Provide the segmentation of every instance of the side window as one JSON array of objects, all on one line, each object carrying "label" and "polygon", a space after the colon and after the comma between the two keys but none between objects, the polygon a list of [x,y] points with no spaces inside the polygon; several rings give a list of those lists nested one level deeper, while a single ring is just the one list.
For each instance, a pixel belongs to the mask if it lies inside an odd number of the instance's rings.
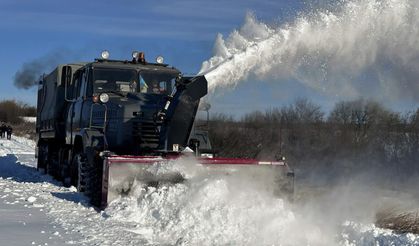
[{"label": "side window", "polygon": [[87,78],[87,74],[85,70],[84,70],[82,74],[81,75],[81,79],[80,90],[79,95],[80,97],[84,97],[86,94],[86,90]]},{"label": "side window", "polygon": [[76,75],[75,80],[75,94],[74,94],[76,99],[81,97],[82,95],[83,97],[83,89],[84,74],[84,70],[79,70]]},{"label": "side window", "polygon": [[85,74],[87,74],[86,83],[86,95],[87,97],[91,97],[93,94],[93,89],[92,76],[93,78],[92,73],[93,75],[92,69],[89,69],[87,73]]},{"label": "side window", "polygon": [[70,66],[65,66],[62,68],[61,79],[61,83],[60,85],[64,87],[65,86],[70,86],[71,82],[72,70]]},{"label": "side window", "polygon": [[74,87],[72,83],[72,70],[71,66],[64,66],[62,69],[61,77],[60,86],[65,88],[65,100],[72,100],[73,98],[73,87]]},{"label": "side window", "polygon": [[78,98],[79,84],[80,84],[79,82],[79,78],[81,73],[80,71],[76,71],[75,75],[74,73],[73,84],[72,97],[73,99],[77,99]]}]

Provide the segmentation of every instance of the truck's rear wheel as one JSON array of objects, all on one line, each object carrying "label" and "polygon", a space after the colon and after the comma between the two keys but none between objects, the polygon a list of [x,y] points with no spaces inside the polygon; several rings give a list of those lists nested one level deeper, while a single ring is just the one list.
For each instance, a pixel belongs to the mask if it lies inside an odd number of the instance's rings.
[{"label": "truck's rear wheel", "polygon": [[48,174],[55,178],[55,179],[60,180],[58,166],[58,153],[55,151],[51,150],[48,154],[46,169]]},{"label": "truck's rear wheel", "polygon": [[43,153],[38,153],[37,168],[38,171],[44,174],[46,174],[46,159]]},{"label": "truck's rear wheel", "polygon": [[46,145],[40,142],[39,144],[38,142],[38,155],[37,166],[37,170],[45,174],[47,173],[47,157],[48,153],[47,150]]},{"label": "truck's rear wheel", "polygon": [[64,186],[69,187],[71,184],[69,159],[69,155],[70,151],[66,148],[61,148],[58,155],[59,162],[58,165],[60,180],[63,182]]}]

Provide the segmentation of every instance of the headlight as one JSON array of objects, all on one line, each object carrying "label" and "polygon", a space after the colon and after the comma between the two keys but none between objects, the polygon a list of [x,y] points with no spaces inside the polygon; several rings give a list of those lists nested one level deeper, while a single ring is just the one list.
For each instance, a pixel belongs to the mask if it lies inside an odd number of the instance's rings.
[{"label": "headlight", "polygon": [[110,54],[109,53],[107,50],[103,50],[105,51],[102,51],[101,55],[102,59],[106,59],[104,60],[108,59]]},{"label": "headlight", "polygon": [[161,56],[159,56],[156,58],[156,62],[159,64],[163,64],[164,60],[165,59]]},{"label": "headlight", "polygon": [[105,93],[101,93],[103,94],[100,94],[99,100],[103,103],[107,103],[109,100],[109,95]]}]

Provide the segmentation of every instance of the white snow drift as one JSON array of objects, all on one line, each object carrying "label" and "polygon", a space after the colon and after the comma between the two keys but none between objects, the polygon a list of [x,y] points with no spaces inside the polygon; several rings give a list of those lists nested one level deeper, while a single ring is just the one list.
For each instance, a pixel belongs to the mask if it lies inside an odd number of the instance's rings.
[{"label": "white snow drift", "polygon": [[[419,243],[419,237],[412,234],[395,234],[390,231],[377,228],[373,225],[344,220],[335,225],[330,225],[333,231],[305,216],[306,213],[263,191],[246,186],[245,182],[218,177],[211,177],[207,179],[195,179],[192,172],[189,181],[182,184],[157,188],[146,188],[137,186],[133,196],[120,198],[112,203],[105,211],[99,212],[86,203],[85,197],[76,192],[74,188],[65,188],[47,176],[36,171],[33,156],[34,142],[23,138],[15,138],[11,141],[0,140],[0,202],[13,206],[24,205],[27,209],[40,211],[49,217],[53,225],[62,228],[63,232],[52,229],[39,234],[50,233],[49,237],[64,238],[66,244],[83,245],[202,245],[370,245],[414,245]],[[36,237],[33,242],[39,242]]]}]

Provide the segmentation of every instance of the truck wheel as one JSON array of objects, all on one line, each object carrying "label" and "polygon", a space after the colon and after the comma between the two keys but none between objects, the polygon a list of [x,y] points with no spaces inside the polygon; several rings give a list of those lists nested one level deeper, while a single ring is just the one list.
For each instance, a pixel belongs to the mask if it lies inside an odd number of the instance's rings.
[{"label": "truck wheel", "polygon": [[103,161],[101,157],[97,156],[94,159],[94,163],[92,168],[91,171],[91,178],[89,184],[90,196],[92,205],[99,207],[101,206],[102,192],[102,165]]},{"label": "truck wheel", "polygon": [[37,169],[39,171],[44,174],[47,174],[47,150],[45,146],[45,145],[40,143],[39,145],[38,152]]},{"label": "truck wheel", "polygon": [[71,181],[68,160],[69,151],[70,150],[62,148],[64,149],[60,149],[58,156],[59,159],[57,160],[59,161],[58,166],[60,179],[63,183],[64,186],[68,187],[71,185]]},{"label": "truck wheel", "polygon": [[46,169],[47,169],[47,173],[56,179],[59,180],[58,169],[58,153],[54,152],[50,153],[49,152]]},{"label": "truck wheel", "polygon": [[91,204],[95,206],[101,206],[101,188],[102,172],[100,166],[101,165],[97,165],[100,157],[94,158],[94,163],[91,163],[88,161],[87,154],[83,153],[76,153],[74,157],[74,165],[77,169],[77,179],[76,184],[78,192],[83,192],[86,196],[90,198]]},{"label": "truck wheel", "polygon": [[39,154],[38,152],[37,168],[38,171],[42,173],[46,172],[45,171],[45,159],[42,153],[40,152]]},{"label": "truck wheel", "polygon": [[90,173],[88,160],[86,154],[82,153],[76,153],[73,159],[73,166],[76,170],[76,173],[73,174],[73,181],[72,183],[76,186],[78,191],[81,192],[85,192],[87,187],[89,176]]}]

